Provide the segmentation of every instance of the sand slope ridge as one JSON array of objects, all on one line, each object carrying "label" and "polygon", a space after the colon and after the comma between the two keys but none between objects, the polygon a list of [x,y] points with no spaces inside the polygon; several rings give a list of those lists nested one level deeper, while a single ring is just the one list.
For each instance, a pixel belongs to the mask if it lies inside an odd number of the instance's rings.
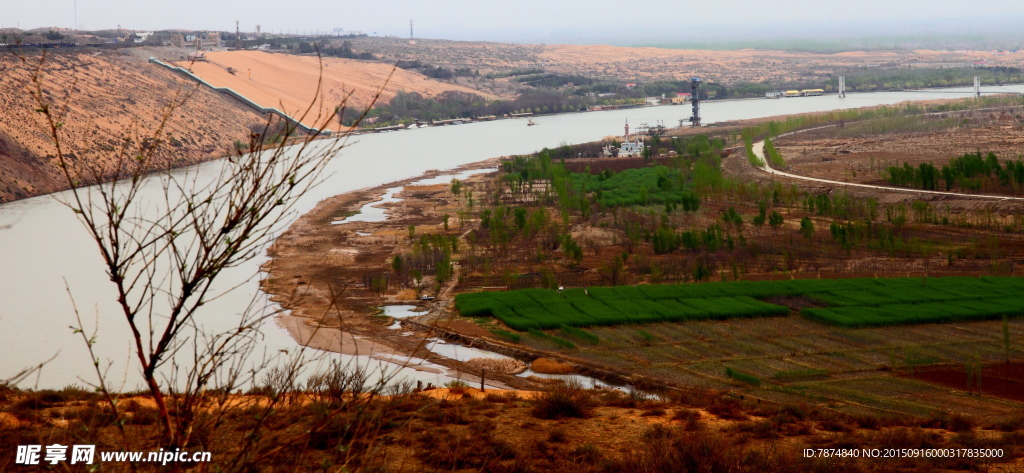
[{"label": "sand slope ridge", "polygon": [[266,107],[275,107],[297,117],[305,113],[315,96],[322,69],[322,95],[316,105],[302,120],[308,126],[318,126],[318,117],[326,117],[336,105],[342,102],[348,92],[352,92],[352,106],[363,108],[370,104],[375,94],[394,71],[381,95],[381,101],[387,102],[399,91],[417,92],[426,96],[435,96],[446,91],[456,91],[492,97],[470,88],[442,82],[427,77],[419,73],[395,68],[387,64],[336,58],[322,58],[255,51],[225,51],[207,53],[208,62],[177,62],[179,66],[192,69],[193,73],[216,86],[229,88]]},{"label": "sand slope ridge", "polygon": [[[223,94],[198,86],[167,69],[148,64],[145,60],[111,53],[49,53],[44,64],[42,80],[45,94],[57,105],[59,118],[63,123],[61,138],[64,149],[76,171],[83,171],[87,164],[112,165],[123,139],[135,130],[139,133],[134,139],[143,139],[159,122],[162,110],[180,94],[192,94],[190,99],[172,115],[165,131],[166,147],[153,164],[153,170],[190,165],[226,154],[235,140],[246,142],[251,131],[261,130],[266,118]],[[11,54],[0,55],[0,155],[0,202],[53,192],[67,188],[66,180],[59,174],[54,149],[36,105],[28,91],[31,69],[39,64],[39,56],[29,56],[24,64]]]}]

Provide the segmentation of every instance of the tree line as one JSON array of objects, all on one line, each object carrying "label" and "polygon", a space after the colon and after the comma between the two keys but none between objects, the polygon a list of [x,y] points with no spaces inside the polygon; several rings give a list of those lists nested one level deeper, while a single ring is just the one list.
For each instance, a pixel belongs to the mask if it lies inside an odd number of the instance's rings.
[{"label": "tree line", "polygon": [[1017,192],[1024,181],[1024,163],[1019,159],[1015,161],[1009,159],[1002,165],[995,152],[989,152],[985,157],[978,151],[953,158],[940,168],[929,162],[921,163],[916,167],[904,162],[902,166],[889,166],[885,171],[889,183],[895,186],[919,188],[929,190],[939,190],[939,180],[941,176],[946,192],[956,188],[975,191],[985,188]]}]

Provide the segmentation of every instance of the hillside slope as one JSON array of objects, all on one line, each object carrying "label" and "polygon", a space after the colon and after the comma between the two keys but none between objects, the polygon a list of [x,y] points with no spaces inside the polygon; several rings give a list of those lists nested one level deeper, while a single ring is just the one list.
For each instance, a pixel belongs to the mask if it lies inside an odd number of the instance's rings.
[{"label": "hillside slope", "polygon": [[466,87],[437,81],[419,73],[395,68],[387,64],[327,57],[320,60],[314,56],[301,56],[253,51],[224,51],[207,53],[208,62],[176,62],[179,66],[192,69],[193,73],[216,86],[227,87],[266,107],[276,107],[297,118],[305,112],[316,95],[318,80],[322,79],[322,94],[317,103],[318,107],[311,110],[302,121],[309,126],[317,126],[317,118],[326,116],[351,93],[351,106],[361,109],[370,104],[378,90],[387,82],[381,93],[380,102],[388,102],[399,91],[415,92],[432,97],[449,90],[493,97]]},{"label": "hillside slope", "polygon": [[[135,129],[144,134],[159,123],[161,112],[180,93],[193,96],[174,113],[166,128],[173,151],[154,163],[154,169],[192,165],[210,158],[221,156],[235,140],[247,141],[250,131],[262,129],[263,116],[224,95],[187,81],[167,70],[136,59],[109,53],[83,54],[58,54],[48,54],[43,65],[44,90],[59,105],[67,98],[67,109],[61,109],[64,150],[78,163],[109,163],[118,144]],[[58,172],[53,147],[27,88],[31,68],[39,65],[39,56],[29,57],[25,63],[10,54],[0,55],[0,131],[0,203],[58,191],[67,187]]]},{"label": "hillside slope", "polygon": [[[171,116],[166,130],[170,151],[154,162],[154,170],[191,165],[227,154],[236,139],[247,143],[250,132],[263,130],[265,116],[227,96],[197,84],[165,68],[147,62],[148,55],[166,56],[166,51],[135,49],[123,52],[67,53],[48,54],[43,64],[45,90],[58,105],[69,99],[62,112],[64,150],[72,156],[72,162],[110,164],[122,139],[136,132],[143,137],[159,123],[162,110],[178,96],[191,94],[191,98]],[[29,57],[23,62],[11,54],[0,55],[0,142],[0,203],[67,189],[55,161],[54,149],[27,88],[32,68],[39,65],[39,56]],[[313,100],[321,68],[316,58],[250,51],[209,53],[212,63],[193,63],[193,71],[215,85],[232,88],[264,106],[281,108],[289,113],[301,115]],[[365,107],[391,74],[391,80],[380,96],[387,101],[401,90],[435,96],[449,90],[478,94],[474,89],[440,82],[414,72],[404,71],[385,64],[330,58],[323,59],[323,95],[304,122],[316,126],[317,113],[327,114],[351,91],[353,107]]]}]

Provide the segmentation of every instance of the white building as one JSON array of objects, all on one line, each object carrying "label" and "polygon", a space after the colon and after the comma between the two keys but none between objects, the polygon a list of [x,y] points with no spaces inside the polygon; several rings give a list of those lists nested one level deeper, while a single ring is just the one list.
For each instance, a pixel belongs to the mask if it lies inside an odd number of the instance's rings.
[{"label": "white building", "polygon": [[[643,141],[638,135],[635,140],[632,140],[629,131],[628,119],[625,125],[625,133],[617,155],[619,157],[641,157],[645,146]],[[609,145],[604,147],[604,155],[608,157],[612,156],[614,153],[611,145]]]}]

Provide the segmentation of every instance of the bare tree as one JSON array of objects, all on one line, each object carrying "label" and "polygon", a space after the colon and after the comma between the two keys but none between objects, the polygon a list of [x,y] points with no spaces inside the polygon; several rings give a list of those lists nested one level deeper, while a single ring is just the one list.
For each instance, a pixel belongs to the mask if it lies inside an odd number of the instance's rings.
[{"label": "bare tree", "polygon": [[[132,334],[134,357],[149,392],[157,406],[165,445],[185,447],[194,431],[193,421],[208,391],[229,392],[239,386],[246,373],[242,361],[251,356],[258,327],[265,315],[248,309],[234,330],[212,334],[203,333],[196,320],[205,304],[224,294],[212,285],[221,273],[261,254],[269,236],[293,211],[298,197],[322,179],[326,164],[345,144],[352,127],[328,139],[321,130],[347,111],[347,99],[324,115],[319,83],[314,99],[297,120],[317,123],[310,134],[300,135],[297,124],[269,117],[261,133],[252,133],[247,144],[233,146],[233,154],[220,162],[220,169],[211,180],[195,172],[149,174],[172,149],[164,145],[166,125],[197,89],[181,89],[161,112],[158,126],[146,133],[133,126],[107,163],[72,162],[62,131],[71,95],[56,99],[45,87],[46,54],[37,60],[20,56],[23,65],[32,69],[27,87],[52,143],[61,174],[71,189],[65,204],[77,214],[97,247],[117,296],[117,304]],[[143,196],[143,185],[154,178],[160,181],[160,203]],[[116,398],[110,395],[102,370],[97,369],[98,383],[116,413]],[[93,340],[78,326],[91,350]],[[83,187],[83,182],[96,182],[95,186]],[[282,146],[268,144],[282,140]]]}]

